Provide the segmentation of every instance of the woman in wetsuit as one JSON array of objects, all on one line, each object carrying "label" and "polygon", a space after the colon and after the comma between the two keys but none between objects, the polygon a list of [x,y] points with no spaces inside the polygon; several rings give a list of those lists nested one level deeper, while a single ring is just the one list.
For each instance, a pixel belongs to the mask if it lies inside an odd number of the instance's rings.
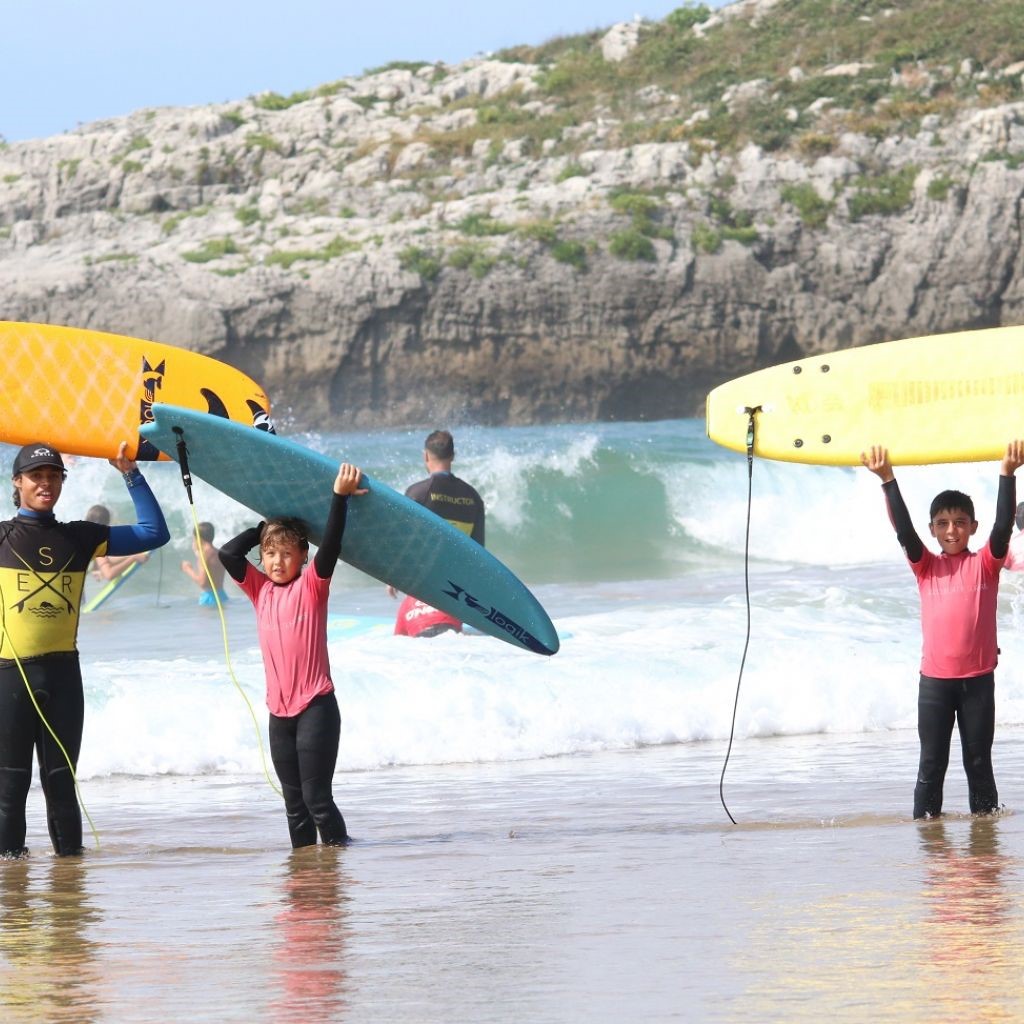
[{"label": "woman in wetsuit", "polygon": [[[126,555],[156,548],[169,541],[169,533],[156,499],[134,461],[125,457],[126,442],[110,464],[122,473],[138,517],[137,525],[112,527],[91,521],[57,522],[53,509],[60,497],[66,473],[61,454],[47,444],[28,444],[18,452],[13,467],[14,503],[18,511],[13,519],[0,523],[0,856],[11,857],[25,854],[26,803],[31,781],[33,750],[37,755],[51,841],[57,855],[78,854],[82,849],[82,825],[73,776],[80,750],[84,711],[84,696],[76,641],[84,582],[91,560],[98,555]],[[59,746],[47,728],[47,723],[59,740]]]}]

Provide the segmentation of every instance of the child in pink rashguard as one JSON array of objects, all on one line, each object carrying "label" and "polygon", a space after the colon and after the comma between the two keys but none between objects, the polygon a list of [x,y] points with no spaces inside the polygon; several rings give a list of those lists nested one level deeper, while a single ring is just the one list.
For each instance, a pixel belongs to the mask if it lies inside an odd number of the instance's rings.
[{"label": "child in pink rashguard", "polygon": [[[332,784],[340,737],[340,715],[329,665],[326,626],[330,581],[340,553],[349,496],[367,493],[358,487],[362,473],[354,466],[342,463],[334,483],[332,502],[322,540],[311,565],[306,565],[309,545],[305,524],[293,518],[272,519],[238,535],[220,549],[220,559],[226,570],[255,605],[260,646],[265,665],[271,758],[282,787],[291,842],[294,849],[316,844],[318,831],[323,844],[342,845],[349,841],[345,821],[333,799]],[[258,543],[264,572],[260,572],[245,556]]]},{"label": "child in pink rashguard", "polygon": [[925,548],[910,519],[885,448],[876,445],[861,455],[862,464],[881,479],[890,518],[919,587],[923,639],[918,702],[918,729],[921,747],[918,776],[914,796],[914,818],[937,817],[942,811],[943,790],[954,720],[959,728],[971,813],[991,813],[1000,807],[991,758],[995,722],[994,671],[998,658],[996,609],[999,575],[1008,551],[1015,506],[1015,472],[1024,462],[1024,441],[1012,441],[1002,459],[995,521],[989,538],[977,553],[967,548],[978,527],[972,500],[964,493],[951,490],[941,492],[931,503],[929,529],[942,551],[937,555]]}]

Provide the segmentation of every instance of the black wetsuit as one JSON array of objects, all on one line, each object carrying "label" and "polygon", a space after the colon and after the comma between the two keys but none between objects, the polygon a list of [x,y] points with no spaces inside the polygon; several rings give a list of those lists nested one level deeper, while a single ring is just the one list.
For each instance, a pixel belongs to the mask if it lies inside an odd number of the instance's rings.
[{"label": "black wetsuit", "polygon": [[450,473],[436,472],[426,479],[410,485],[405,492],[406,496],[434,512],[470,536],[483,546],[485,542],[485,507],[481,496],[471,485]]},{"label": "black wetsuit", "polygon": [[920,675],[918,702],[918,729],[921,746],[918,776],[914,794],[914,818],[935,817],[941,814],[945,774],[948,767],[952,731],[955,720],[960,736],[963,764],[968,783],[970,812],[987,813],[998,809],[999,801],[992,760],[995,723],[994,672],[981,676],[964,679],[941,679]]},{"label": "black wetsuit", "polygon": [[[14,519],[0,523],[0,759],[0,856],[17,856],[25,852],[26,802],[31,782],[33,749],[37,754],[51,840],[57,855],[77,854],[82,850],[82,825],[72,770],[77,764],[82,739],[84,696],[76,641],[84,582],[92,558],[104,554],[132,554],[158,546],[170,539],[158,504],[137,470],[126,478],[139,516],[139,525],[112,527],[90,522],[59,523],[53,515],[22,510]],[[38,712],[28,692],[29,686],[39,708]]]},{"label": "black wetsuit", "polygon": [[299,715],[291,717],[269,715],[269,738],[271,758],[282,787],[290,838],[294,849],[316,844],[318,831],[324,845],[344,845],[348,840],[346,823],[333,798],[332,781],[336,766],[340,737],[340,712],[335,692],[316,696]]}]

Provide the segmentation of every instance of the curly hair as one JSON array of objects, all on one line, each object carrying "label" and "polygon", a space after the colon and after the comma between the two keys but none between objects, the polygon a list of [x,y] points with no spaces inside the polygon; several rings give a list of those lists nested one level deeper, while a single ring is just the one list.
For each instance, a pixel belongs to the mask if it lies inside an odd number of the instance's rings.
[{"label": "curly hair", "polygon": [[261,552],[280,543],[292,543],[298,546],[300,550],[309,551],[308,528],[304,521],[296,517],[289,517],[285,516],[272,518],[265,522],[260,532],[260,546]]}]

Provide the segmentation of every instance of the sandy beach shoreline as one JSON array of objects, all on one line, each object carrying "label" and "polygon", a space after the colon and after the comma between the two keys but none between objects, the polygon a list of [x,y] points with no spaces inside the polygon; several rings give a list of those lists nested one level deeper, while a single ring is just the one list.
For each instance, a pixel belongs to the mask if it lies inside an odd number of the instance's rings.
[{"label": "sandy beach shoreline", "polygon": [[[0,865],[4,915],[0,976],[6,1021],[331,1021],[820,1020],[823,1010],[837,1020],[935,1020],[936,985],[946,1005],[985,1020],[1024,1009],[1014,981],[1024,947],[1018,892],[1024,836],[1020,814],[973,820],[955,811],[964,800],[957,765],[950,769],[949,820],[924,826],[909,821],[908,764],[917,743],[912,733],[888,733],[739,742],[726,778],[726,795],[738,824],[730,825],[717,799],[722,743],[692,744],[538,760],[338,774],[336,789],[356,840],[347,850],[287,850],[281,813],[265,781],[254,777],[150,777],[91,780],[84,791],[102,843],[78,861],[57,861],[44,850],[39,793],[29,805],[36,819],[30,859]],[[1024,731],[1007,729],[997,742],[1003,786],[1012,791],[1024,759]],[[979,992],[991,1002],[992,1017],[977,1016]]]}]

